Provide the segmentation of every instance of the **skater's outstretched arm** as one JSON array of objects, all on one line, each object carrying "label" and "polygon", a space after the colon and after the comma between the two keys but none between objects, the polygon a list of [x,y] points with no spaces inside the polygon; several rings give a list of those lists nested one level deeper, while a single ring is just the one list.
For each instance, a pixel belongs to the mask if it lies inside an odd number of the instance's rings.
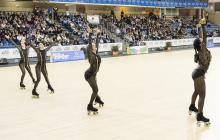
[{"label": "skater's outstretched arm", "polygon": [[88,42],[90,48],[92,45],[92,31],[90,27],[88,25],[87,30],[87,31],[89,35]]},{"label": "skater's outstretched arm", "polygon": [[12,43],[19,51],[19,52],[23,51],[21,49],[21,46],[15,43],[14,40],[9,38],[9,36],[5,35],[5,37],[7,40],[8,41]]},{"label": "skater's outstretched arm", "polygon": [[30,47],[34,49],[36,53],[39,53],[39,51],[36,47],[36,43],[35,45],[34,41],[28,40],[28,43]]},{"label": "skater's outstretched arm", "polygon": [[87,47],[92,47],[92,33],[89,33],[89,37],[88,42],[89,46]]},{"label": "skater's outstretched arm", "polygon": [[198,56],[200,61],[199,61],[201,66],[208,66],[210,62],[211,59],[210,54],[210,53],[207,48],[207,38],[205,26],[206,26],[206,22],[205,18],[204,18],[200,20],[201,27],[200,28],[201,32],[201,36],[202,38],[199,56]]},{"label": "skater's outstretched arm", "polygon": [[[23,52],[22,51],[21,45],[17,45],[12,38],[11,40],[10,38],[10,42],[12,42],[12,43],[18,50],[20,54],[20,57],[23,58],[25,57]],[[21,70],[23,68],[22,66]]]},{"label": "skater's outstretched arm", "polygon": [[13,43],[13,44],[19,51],[19,52],[23,51],[21,49],[21,45],[18,45],[12,40],[9,41]]},{"label": "skater's outstretched arm", "polygon": [[201,39],[202,37],[201,46],[201,50],[206,50],[207,48],[206,49],[207,45],[207,40],[206,27],[205,29],[206,25],[206,21],[204,17],[203,19],[200,20],[201,28],[200,26]]},{"label": "skater's outstretched arm", "polygon": [[88,59],[90,62],[91,57],[90,59],[92,51],[92,31],[88,26],[87,31],[89,35],[88,42],[88,46],[86,50],[87,50]]},{"label": "skater's outstretched arm", "polygon": [[99,46],[100,38],[100,31],[98,29],[97,33],[96,42],[96,46],[97,50],[96,53],[98,53]]}]

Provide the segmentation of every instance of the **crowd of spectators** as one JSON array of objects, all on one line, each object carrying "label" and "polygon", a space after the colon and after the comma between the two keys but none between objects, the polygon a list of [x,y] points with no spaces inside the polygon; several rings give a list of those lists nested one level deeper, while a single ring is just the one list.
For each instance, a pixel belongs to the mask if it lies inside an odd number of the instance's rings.
[{"label": "crowd of spectators", "polygon": [[[24,38],[34,37],[38,41],[42,41],[46,42],[52,38],[56,40],[57,44],[62,45],[80,45],[88,43],[88,36],[87,27],[92,25],[87,21],[86,15],[78,14],[72,14],[62,13],[56,14],[56,16],[53,20],[47,13],[38,8],[34,8],[33,12],[0,12],[0,46],[8,47],[12,47],[14,45],[7,41],[6,36],[17,38],[18,41]],[[157,16],[151,13],[150,16],[131,16],[123,15],[120,20],[115,18],[114,14],[109,16],[103,15],[101,19],[101,24],[94,26],[101,29],[100,43],[114,43],[115,41],[102,29],[107,23],[112,28],[107,28],[111,33],[124,40],[130,44],[130,46],[136,46],[141,45],[142,41],[157,40],[162,40],[179,39],[197,37],[198,35],[197,26],[196,28],[197,21],[195,17],[190,18],[180,17],[164,18],[164,15],[160,18]],[[220,30],[216,29],[212,31],[211,24],[208,24],[207,27],[208,30],[207,35],[211,37],[216,36],[214,37],[220,36]]]},{"label": "crowd of spectators", "polygon": [[[74,44],[87,44],[88,42],[88,36],[87,27],[90,26],[90,27],[93,26],[93,28],[102,28],[102,25],[92,25],[87,21],[86,16],[87,15],[75,14],[67,14],[69,15],[64,14],[60,14],[58,17],[58,22],[63,26],[73,35],[74,35]],[[101,30],[100,43],[114,43],[114,40],[103,31],[105,30]],[[93,36],[94,38],[96,37],[94,36]]]},{"label": "crowd of spectators", "polygon": [[[113,15],[109,16],[105,15],[103,17],[106,23],[110,23],[111,27],[110,29],[112,33],[116,33],[118,37],[119,37],[127,41],[130,45],[131,46],[136,46],[140,45],[143,41],[156,40],[163,40],[178,39],[189,38],[198,37],[198,33],[196,25],[197,25],[197,19],[193,17],[177,17],[167,18],[155,16],[154,14],[150,14],[150,16],[122,16],[121,20],[116,19]],[[220,34],[219,29],[212,29],[211,24],[207,24],[207,34],[209,37],[216,36],[214,37],[220,36]]]},{"label": "crowd of spectators", "polygon": [[11,12],[0,12],[0,46],[9,47],[13,46],[7,40],[6,36],[9,36],[15,38],[19,41],[22,39],[28,38],[30,37],[34,38],[38,41],[43,41],[47,42],[48,40],[52,38],[56,38],[57,42],[63,45],[65,45],[69,44],[68,33],[63,30],[60,25],[55,23],[54,21],[49,19],[46,15],[41,13],[41,11],[37,12],[15,12],[17,13]]},{"label": "crowd of spectators", "polygon": [[[79,45],[88,43],[88,34],[86,29],[89,24],[87,21],[85,16],[77,15],[68,15],[68,16],[63,14],[57,15],[56,19],[52,20],[49,16],[42,11],[43,10],[34,9],[33,12],[0,12],[0,47],[13,47],[10,41],[8,41],[7,37],[15,38],[19,41],[17,43],[23,39],[30,38],[35,38],[37,42],[47,42],[51,39],[54,39],[58,45]],[[100,43],[112,43],[115,41],[102,31],[100,38]],[[95,28],[100,28],[99,26]],[[95,39],[95,36],[92,37]]]}]

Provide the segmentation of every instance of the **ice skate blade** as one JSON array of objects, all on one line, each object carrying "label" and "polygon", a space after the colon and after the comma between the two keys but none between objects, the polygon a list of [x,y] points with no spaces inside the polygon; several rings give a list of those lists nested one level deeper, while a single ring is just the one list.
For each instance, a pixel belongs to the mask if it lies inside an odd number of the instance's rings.
[{"label": "ice skate blade", "polygon": [[197,123],[197,127],[205,126],[208,127],[212,124],[209,122],[198,121]]},{"label": "ice skate blade", "polygon": [[35,99],[39,99],[40,97],[36,95],[32,95],[32,98]]}]

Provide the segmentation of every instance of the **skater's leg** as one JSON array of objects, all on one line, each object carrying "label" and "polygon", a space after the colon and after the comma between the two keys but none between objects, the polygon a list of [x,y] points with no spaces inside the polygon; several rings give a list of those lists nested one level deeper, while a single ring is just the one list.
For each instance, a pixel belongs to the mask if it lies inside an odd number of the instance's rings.
[{"label": "skater's leg", "polygon": [[[98,103],[100,107],[104,106],[104,103],[101,99],[101,98],[97,92],[97,95],[95,99],[95,104]],[[97,84],[97,78],[95,78],[96,82]]]},{"label": "skater's leg", "polygon": [[19,66],[21,70],[22,74],[20,84],[23,84],[24,79],[25,75],[25,69],[24,64],[21,60],[19,63]]},{"label": "skater's leg", "polygon": [[[101,99],[98,92],[97,91],[97,96],[95,96]],[[99,85],[97,83],[97,77],[95,77],[96,85]],[[99,86],[97,86],[97,87],[98,87]]]},{"label": "skater's leg", "polygon": [[48,88],[53,94],[54,92],[54,90],[51,85],[49,81],[47,69],[46,68],[46,64],[43,68],[42,66],[42,70],[41,70],[46,82],[47,82],[48,86]]},{"label": "skater's leg", "polygon": [[37,80],[36,80],[33,91],[36,91],[36,89],[41,79],[41,70],[40,66],[36,65],[38,66],[35,67]]},{"label": "skater's leg", "polygon": [[47,82],[48,86],[50,85],[49,78],[48,77],[48,73],[45,65],[43,68],[42,66],[42,70],[41,70],[46,82]]},{"label": "skater's leg", "polygon": [[[196,92],[196,87],[195,90],[193,94],[191,99],[191,103],[189,107],[189,114],[191,115],[192,112],[198,113],[198,109],[196,108],[195,104],[198,94],[197,90]],[[194,84],[195,86],[195,82],[194,80]]]},{"label": "skater's leg", "polygon": [[39,95],[36,91],[36,90],[41,79],[41,66],[37,64],[35,68],[36,72],[36,77],[37,79],[35,83],[34,84],[34,89],[32,91],[33,98],[39,98]]},{"label": "skater's leg", "polygon": [[97,77],[93,76],[89,78],[88,81],[89,84],[93,91],[92,95],[91,96],[89,104],[92,105],[94,101],[98,94],[98,88],[96,80],[96,78]]},{"label": "skater's leg", "polygon": [[104,102],[101,100],[100,96],[97,96],[95,99],[95,103],[96,105],[98,102],[99,106],[99,107],[103,107],[104,106]]},{"label": "skater's leg", "polygon": [[29,74],[33,82],[34,84],[35,82],[35,80],[31,71],[30,65],[27,63],[26,62],[25,67]]},{"label": "skater's leg", "polygon": [[194,89],[195,89],[191,99],[191,104],[195,105],[196,100],[198,95],[198,92],[196,90],[196,83],[194,79]]},{"label": "skater's leg", "polygon": [[[104,106],[104,103],[101,99],[101,98],[97,92],[97,95],[95,99],[95,105],[97,102],[100,106],[100,107]],[[97,83],[97,78],[95,77],[96,85]]]},{"label": "skater's leg", "polygon": [[205,99],[206,91],[205,79],[204,76],[202,76],[196,79],[195,80],[195,88],[199,95],[198,107],[199,113],[202,113],[203,111],[204,103]]},{"label": "skater's leg", "polygon": [[204,76],[202,76],[195,79],[195,88],[197,93],[198,91],[199,97],[198,105],[198,109],[197,120],[199,126],[200,124],[200,122],[204,122],[207,125],[211,124],[208,122],[211,121],[207,118],[203,116],[203,109],[206,93],[206,89],[205,80]]},{"label": "skater's leg", "polygon": [[198,96],[198,94],[195,78],[194,81],[194,89],[195,89],[193,94],[191,98],[191,103],[189,107],[189,114],[191,115],[192,112],[198,113],[198,110],[195,105],[196,100]]}]

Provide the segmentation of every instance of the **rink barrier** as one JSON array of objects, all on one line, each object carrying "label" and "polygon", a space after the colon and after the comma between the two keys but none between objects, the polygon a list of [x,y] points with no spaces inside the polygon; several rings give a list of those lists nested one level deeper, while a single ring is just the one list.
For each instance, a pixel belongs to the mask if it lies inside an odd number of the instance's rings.
[{"label": "rink barrier", "polygon": [[[84,48],[85,48],[89,45],[72,45],[68,46],[55,46],[50,49],[46,55],[50,57],[52,52],[60,52],[77,51],[81,51],[83,47]],[[20,56],[19,52],[17,48],[1,48],[0,51],[0,59],[6,58],[7,59],[15,59],[20,58]],[[106,52],[110,52],[112,51],[112,47],[114,46],[118,46],[119,51],[121,52],[122,50],[122,45],[124,44],[120,43],[108,43],[106,44],[100,44],[99,47],[99,52],[101,53]],[[36,57],[37,55],[33,49],[31,47],[29,50],[29,57]]]},{"label": "rink barrier", "polygon": [[[184,39],[168,40],[150,41],[146,41],[142,42],[146,45],[139,46],[127,47],[127,49],[124,49],[122,43],[114,43],[100,44],[99,47],[99,51],[100,55],[106,55],[110,56],[112,53],[112,49],[115,45],[116,46],[118,47],[118,51],[125,55],[130,55],[134,54],[135,55],[140,54],[144,54],[152,52],[152,49],[158,49],[162,50],[162,51],[166,49],[162,49],[160,48],[165,48],[167,43],[170,42],[171,46],[174,48],[182,47],[185,48],[182,46],[189,46],[186,48],[188,48],[192,47],[194,39],[196,38],[191,38],[193,39]],[[19,60],[20,56],[19,52],[17,48],[0,48],[0,60],[5,59],[7,59],[9,63],[17,63]],[[71,45],[69,46],[55,46],[50,49],[50,51],[48,51],[47,56],[50,57],[52,52],[61,52],[82,51],[82,49],[87,47],[89,45]],[[212,38],[208,38],[208,47],[210,48],[215,47],[214,44],[220,44],[220,37],[210,37]],[[32,48],[30,48],[29,53],[30,62],[35,61],[36,61],[36,56],[37,56],[35,52]],[[80,60],[77,58],[72,58],[73,61],[78,60]]]},{"label": "rink barrier", "polygon": [[148,47],[146,46],[134,46],[132,47],[127,47],[127,55],[132,55],[145,54],[150,53],[148,51]]},{"label": "rink barrier", "polygon": [[64,52],[51,52],[50,59],[50,61],[51,63],[60,62],[72,61],[83,60],[85,59],[85,56],[83,51],[66,51]]},{"label": "rink barrier", "polygon": [[[193,45],[193,41],[194,43],[195,38],[191,38],[193,39],[186,39],[172,40],[168,40],[150,41],[145,41],[141,43],[146,45],[138,46],[127,47],[126,51],[127,55],[133,55],[144,54],[152,52],[152,50],[162,51],[167,50],[171,50],[179,48],[191,48]],[[219,44],[220,42],[220,37],[215,37],[213,38],[207,38],[207,46],[208,48],[212,48],[216,46],[213,44]],[[183,47],[184,46],[186,47]]]},{"label": "rink barrier", "polygon": [[[149,48],[165,47],[166,45],[166,43],[170,42],[172,47],[183,46],[192,46],[194,41],[197,38],[192,38],[188,39],[180,39],[166,40],[150,41],[143,41],[143,42],[145,45],[146,46]],[[220,37],[209,37],[208,39],[207,37],[207,41],[209,40],[213,40],[213,43],[216,44],[220,43]]]}]

